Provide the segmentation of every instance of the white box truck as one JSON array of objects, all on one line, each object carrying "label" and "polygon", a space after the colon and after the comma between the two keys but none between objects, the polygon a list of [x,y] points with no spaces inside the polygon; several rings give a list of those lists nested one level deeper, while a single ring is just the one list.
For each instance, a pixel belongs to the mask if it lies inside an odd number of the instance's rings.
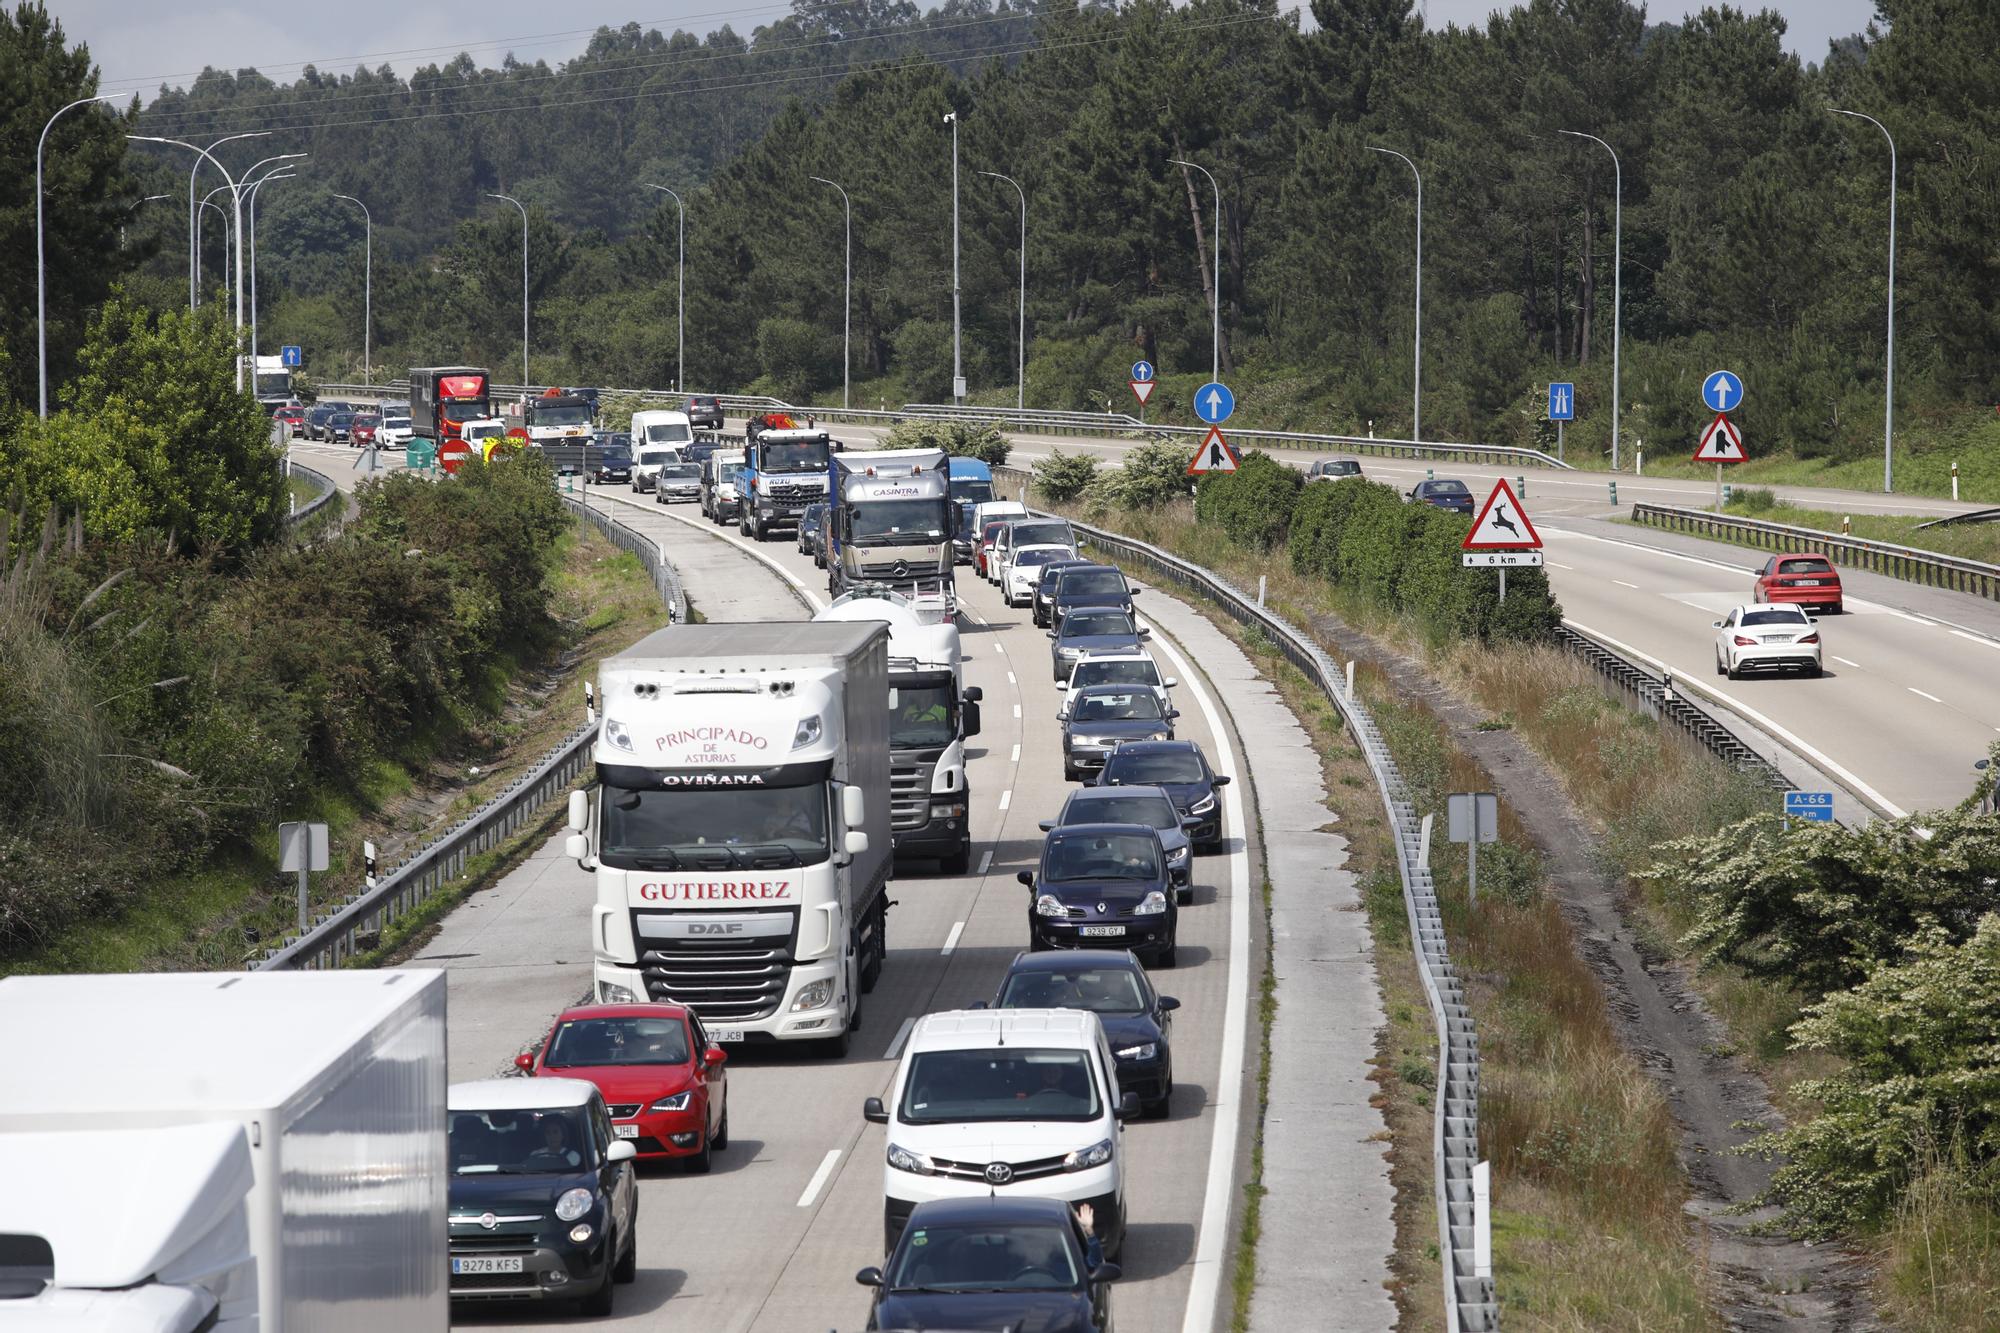
[{"label": "white box truck", "polygon": [[395,971],[14,977],[0,981],[0,1031],[7,1034],[9,1074],[0,1081],[0,1237],[8,1237],[10,1284],[36,1293],[0,1302],[0,1328],[131,1333],[436,1333],[448,1326],[445,978],[441,971]]},{"label": "white box truck", "polygon": [[598,1002],[664,1001],[692,1006],[718,1042],[821,1040],[829,1053],[841,1053],[885,958],[891,860],[887,630],[873,621],[848,624],[738,623],[675,626],[656,632],[600,666],[602,723],[594,751],[598,783],[593,793],[572,793],[568,852],[595,873],[597,898],[592,925]]}]

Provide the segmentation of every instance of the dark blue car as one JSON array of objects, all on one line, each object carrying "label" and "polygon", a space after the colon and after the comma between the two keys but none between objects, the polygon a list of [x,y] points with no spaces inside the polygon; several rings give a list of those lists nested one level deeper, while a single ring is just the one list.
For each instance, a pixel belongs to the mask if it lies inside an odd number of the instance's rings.
[{"label": "dark blue car", "polygon": [[1163,788],[1183,816],[1197,821],[1188,831],[1197,851],[1220,852],[1225,842],[1219,789],[1229,783],[1229,777],[1213,771],[1199,745],[1188,739],[1123,743],[1108,756],[1094,786],[1142,785]]},{"label": "dark blue car", "polygon": [[1414,503],[1426,504],[1452,512],[1472,516],[1474,509],[1472,494],[1463,482],[1451,479],[1431,479],[1417,484],[1409,493],[1409,500]]},{"label": "dark blue car", "polygon": [[876,1292],[867,1327],[871,1330],[945,1329],[975,1332],[1031,1329],[1041,1333],[1103,1333],[1110,1328],[1110,1284],[1121,1276],[1119,1265],[1103,1261],[1097,1239],[1086,1236],[1070,1204],[1056,1199],[990,1196],[926,1201],[917,1204],[884,1267],[860,1269],[855,1280]]},{"label": "dark blue car", "polygon": [[1168,1111],[1174,1084],[1171,1044],[1172,1013],[1181,1006],[1177,998],[1158,994],[1141,964],[1129,950],[1083,949],[1054,953],[1024,952],[1015,958],[1000,982],[992,1008],[1082,1008],[1098,1014],[1116,1061],[1120,1090],[1138,1095],[1147,1116],[1164,1117]]},{"label": "dark blue car", "polygon": [[1019,872],[1017,878],[1030,889],[1028,916],[1031,950],[1121,947],[1132,950],[1156,966],[1169,969],[1176,963],[1178,903],[1166,854],[1157,831],[1148,824],[1097,824],[1058,827],[1045,838],[1038,870]]}]

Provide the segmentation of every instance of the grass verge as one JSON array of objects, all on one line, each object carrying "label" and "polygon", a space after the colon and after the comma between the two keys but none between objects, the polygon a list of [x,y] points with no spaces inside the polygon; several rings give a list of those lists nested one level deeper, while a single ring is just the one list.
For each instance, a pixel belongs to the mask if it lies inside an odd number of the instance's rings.
[{"label": "grass verge", "polygon": [[[1232,1308],[1230,1322],[1231,1333],[1248,1333],[1251,1304],[1259,1271],[1258,1249],[1262,1236],[1261,1202],[1267,1191],[1263,1184],[1264,1147],[1262,1125],[1268,1105],[1271,1062],[1271,1032],[1278,1008],[1275,974],[1270,950],[1266,947],[1258,985],[1258,1060],[1256,1084],[1257,1112],[1252,1140],[1250,1178],[1242,1187],[1244,1202],[1238,1235],[1236,1260],[1232,1269]],[[1271,935],[1272,886],[1267,876],[1260,879],[1260,901],[1264,919],[1263,937],[1268,941]]]}]

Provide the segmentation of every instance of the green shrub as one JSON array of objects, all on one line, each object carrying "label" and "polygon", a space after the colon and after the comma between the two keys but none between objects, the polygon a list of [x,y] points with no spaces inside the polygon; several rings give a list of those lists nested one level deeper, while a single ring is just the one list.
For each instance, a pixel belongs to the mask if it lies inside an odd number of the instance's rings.
[{"label": "green shrub", "polygon": [[1243,455],[1235,471],[1205,474],[1198,483],[1196,510],[1199,522],[1220,526],[1237,544],[1261,553],[1272,549],[1285,538],[1303,481],[1302,473],[1275,460],[1259,449]]},{"label": "green shrub", "polygon": [[1413,522],[1421,517],[1388,486],[1364,482],[1344,526],[1332,566],[1333,581],[1388,609],[1396,605],[1395,591]]},{"label": "green shrub", "polygon": [[1099,475],[1099,459],[1093,455],[1067,455],[1052,447],[1048,455],[1034,464],[1033,471],[1035,493],[1048,503],[1066,503],[1077,498]]},{"label": "green shrub", "polygon": [[1099,512],[1113,507],[1146,512],[1187,496],[1189,487],[1186,471],[1189,456],[1184,445],[1173,441],[1153,441],[1127,452],[1121,467],[1102,469],[1082,494],[1085,502]]},{"label": "green shrub", "polygon": [[912,419],[900,422],[882,439],[880,447],[886,449],[940,449],[950,456],[974,458],[996,467],[1004,465],[1012,449],[996,423]]},{"label": "green shrub", "polygon": [[1291,562],[1296,573],[1333,577],[1336,565],[1336,555],[1346,523],[1367,482],[1357,476],[1304,485],[1293,511],[1289,544]]},{"label": "green shrub", "polygon": [[838,341],[816,325],[795,317],[773,316],[759,322],[756,332],[757,353],[764,379],[773,387],[776,396],[793,403],[808,402],[816,390],[839,379]]}]

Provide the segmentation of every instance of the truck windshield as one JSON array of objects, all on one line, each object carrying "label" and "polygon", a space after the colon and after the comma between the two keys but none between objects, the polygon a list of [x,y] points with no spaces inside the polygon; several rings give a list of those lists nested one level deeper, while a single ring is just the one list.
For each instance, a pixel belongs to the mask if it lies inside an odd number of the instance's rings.
[{"label": "truck windshield", "polygon": [[291,393],[291,379],[289,371],[259,371],[255,373],[256,386],[255,391],[259,398],[280,398],[289,397]]},{"label": "truck windshield", "polygon": [[588,405],[583,403],[565,403],[543,406],[538,404],[531,407],[533,424],[543,426],[568,426],[589,424],[591,417],[591,411]]},{"label": "truck windshield", "polygon": [[649,423],[645,429],[645,438],[647,443],[673,445],[687,443],[692,440],[692,431],[689,424],[682,422],[668,422],[666,423]]},{"label": "truck windshield", "polygon": [[828,469],[829,448],[825,442],[767,443],[760,446],[761,470],[777,473],[796,472],[823,472]]},{"label": "truck windshield", "polygon": [[851,540],[858,545],[890,545],[919,541],[937,541],[944,537],[946,519],[942,499],[870,501],[849,506]]},{"label": "truck windshield", "polygon": [[898,1118],[912,1124],[956,1123],[982,1121],[1090,1121],[1101,1115],[1099,1098],[1085,1050],[1008,1047],[920,1052],[912,1057]]},{"label": "truck windshield", "polygon": [[989,478],[967,477],[952,477],[950,481],[950,494],[955,501],[977,504],[991,501],[994,497],[992,483]]},{"label": "truck windshield", "polygon": [[490,414],[486,400],[453,401],[440,402],[438,406],[439,414],[444,420],[459,423],[486,417]]},{"label": "truck windshield", "polygon": [[450,1111],[449,1142],[453,1173],[458,1175],[571,1173],[583,1167],[592,1152],[585,1108],[579,1106],[540,1110]]},{"label": "truck windshield", "polygon": [[950,743],[957,734],[957,694],[948,678],[934,685],[907,685],[896,682],[897,707],[892,717],[891,744],[897,748],[941,747]]},{"label": "truck windshield", "polygon": [[800,866],[824,861],[828,854],[828,817],[825,785],[816,783],[795,787],[644,791],[605,787],[599,857],[604,866],[622,869]]}]

